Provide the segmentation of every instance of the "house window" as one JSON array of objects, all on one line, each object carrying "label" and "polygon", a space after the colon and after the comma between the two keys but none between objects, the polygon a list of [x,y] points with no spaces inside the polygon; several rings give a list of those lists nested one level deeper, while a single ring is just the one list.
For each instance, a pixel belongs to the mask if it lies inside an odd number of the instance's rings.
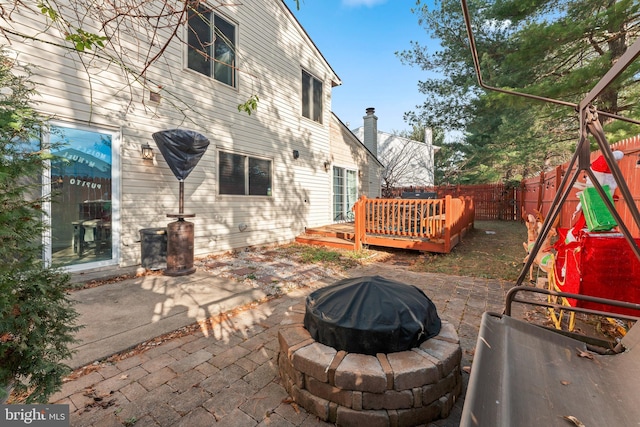
[{"label": "house window", "polygon": [[226,152],[219,151],[219,193],[227,195],[242,195],[265,196],[271,196],[272,192],[272,161],[270,160]]},{"label": "house window", "polygon": [[334,221],[353,221],[354,217],[352,209],[357,199],[357,176],[356,171],[337,167],[333,167],[333,213]]},{"label": "house window", "polygon": [[323,83],[302,69],[302,115],[305,117],[322,124],[323,109],[322,96],[323,91],[322,87]]},{"label": "house window", "polygon": [[236,72],[235,59],[236,47],[235,43],[236,37],[236,26],[203,6],[199,6],[196,10],[190,10],[188,24],[188,55],[187,64],[188,68],[213,78],[232,87],[236,87]]}]

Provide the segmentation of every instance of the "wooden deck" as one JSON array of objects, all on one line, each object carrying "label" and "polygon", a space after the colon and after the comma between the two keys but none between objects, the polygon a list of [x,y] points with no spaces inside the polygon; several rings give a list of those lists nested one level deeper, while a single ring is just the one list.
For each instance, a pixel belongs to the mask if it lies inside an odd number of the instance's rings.
[{"label": "wooden deck", "polygon": [[367,199],[363,196],[354,206],[355,221],[307,228],[304,234],[296,237],[296,242],[352,250],[358,250],[365,246],[380,246],[440,253],[449,253],[473,225],[474,216],[473,201],[468,198],[452,198],[448,196],[444,199],[426,200],[398,199]]}]

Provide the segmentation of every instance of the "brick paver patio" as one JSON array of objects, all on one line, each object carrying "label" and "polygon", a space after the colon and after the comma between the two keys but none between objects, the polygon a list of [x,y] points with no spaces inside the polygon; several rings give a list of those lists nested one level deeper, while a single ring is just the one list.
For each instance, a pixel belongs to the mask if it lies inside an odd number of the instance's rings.
[{"label": "brick paver patio", "polygon": [[[231,317],[207,330],[172,339],[144,352],[111,364],[96,365],[95,370],[65,384],[62,390],[52,397],[51,402],[70,404],[71,426],[188,426],[314,426],[327,425],[291,401],[279,379],[277,362],[279,325],[292,314],[292,307],[303,305],[305,296],[316,288],[334,282],[330,279],[310,284],[307,289],[299,289]],[[502,312],[506,293],[513,283],[494,280],[411,272],[401,265],[374,264],[349,270],[349,277],[378,275],[416,286],[424,291],[435,303],[441,318],[453,324],[458,334],[462,350],[462,366],[470,366],[481,317],[484,311]],[[463,372],[463,394],[449,417],[428,425],[443,427],[458,426],[468,374]]]}]

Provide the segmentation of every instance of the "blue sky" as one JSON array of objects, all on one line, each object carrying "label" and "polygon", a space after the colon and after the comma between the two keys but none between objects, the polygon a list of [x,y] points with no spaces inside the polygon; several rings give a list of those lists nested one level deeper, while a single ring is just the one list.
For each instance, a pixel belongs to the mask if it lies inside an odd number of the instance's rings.
[{"label": "blue sky", "polygon": [[415,106],[423,102],[425,96],[418,92],[418,80],[427,78],[427,73],[414,66],[403,65],[395,54],[396,51],[410,50],[412,41],[417,41],[430,46],[435,43],[418,24],[418,16],[410,12],[416,0],[300,0],[300,10],[296,10],[295,0],[285,1],[342,81],[342,86],[333,88],[332,109],[344,123],[348,122],[351,129],[361,126],[366,107],[374,107],[378,118],[378,130],[388,132],[409,129],[409,125],[403,120],[403,112],[415,110]]}]

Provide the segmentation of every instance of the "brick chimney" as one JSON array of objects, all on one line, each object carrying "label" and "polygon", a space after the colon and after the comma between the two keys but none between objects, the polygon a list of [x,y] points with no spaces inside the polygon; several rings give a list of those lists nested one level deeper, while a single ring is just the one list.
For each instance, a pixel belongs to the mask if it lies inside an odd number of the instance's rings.
[{"label": "brick chimney", "polygon": [[363,130],[363,142],[366,147],[377,157],[378,156],[377,147],[378,143],[377,138],[378,134],[377,127],[377,122],[378,118],[375,114],[375,108],[371,107],[366,109],[366,114],[363,118],[364,123]]}]

